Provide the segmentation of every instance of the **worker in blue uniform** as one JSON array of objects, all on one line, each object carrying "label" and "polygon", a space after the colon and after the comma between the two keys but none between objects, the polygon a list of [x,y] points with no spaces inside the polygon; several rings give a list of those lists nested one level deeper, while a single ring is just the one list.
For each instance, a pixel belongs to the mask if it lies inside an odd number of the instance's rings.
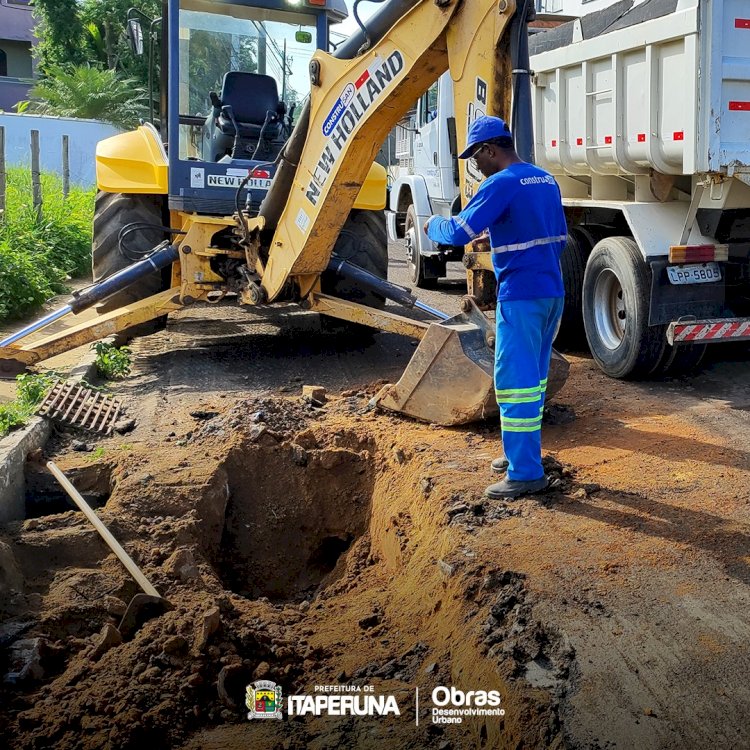
[{"label": "worker in blue uniform", "polygon": [[493,500],[540,492],[548,486],[541,459],[541,427],[545,393],[552,348],[562,312],[564,290],[559,258],[566,242],[567,229],[559,189],[553,177],[539,167],[522,161],[514,149],[510,130],[501,118],[486,116],[474,120],[469,129],[467,147],[459,158],[471,158],[485,178],[468,204],[459,214],[449,219],[431,215],[424,227],[427,236],[437,244],[466,245],[488,229],[497,284],[495,374],[496,396],[500,411],[504,455],[492,462],[493,472],[506,475],[484,493]]}]

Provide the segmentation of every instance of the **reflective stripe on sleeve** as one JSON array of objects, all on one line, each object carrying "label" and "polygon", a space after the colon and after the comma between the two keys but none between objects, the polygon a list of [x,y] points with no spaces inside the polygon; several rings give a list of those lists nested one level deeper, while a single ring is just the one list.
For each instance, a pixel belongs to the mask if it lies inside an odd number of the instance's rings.
[{"label": "reflective stripe on sleeve", "polygon": [[557,236],[540,238],[522,243],[510,244],[496,247],[492,247],[492,253],[500,253],[524,250],[537,246],[559,242],[567,241],[567,235],[561,235]]},{"label": "reflective stripe on sleeve", "polygon": [[458,216],[452,218],[454,218],[461,228],[466,232],[470,239],[474,239],[477,235],[468,224],[465,220]]}]

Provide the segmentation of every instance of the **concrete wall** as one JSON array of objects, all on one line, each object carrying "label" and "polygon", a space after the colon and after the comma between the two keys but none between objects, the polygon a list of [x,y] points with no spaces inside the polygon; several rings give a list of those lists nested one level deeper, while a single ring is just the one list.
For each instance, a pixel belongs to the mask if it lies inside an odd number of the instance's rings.
[{"label": "concrete wall", "polygon": [[34,115],[24,115],[0,113],[0,124],[5,130],[5,156],[7,165],[30,165],[30,134],[32,129],[38,130],[40,134],[41,168],[45,171],[62,174],[62,138],[64,134],[69,136],[69,162],[71,183],[87,187],[95,187],[95,152],[97,142],[120,132],[116,127],[96,121]]},{"label": "concrete wall", "polygon": [[4,78],[0,77],[0,110],[5,111],[12,111],[18,102],[27,100],[29,92],[33,84],[27,79]]},{"label": "concrete wall", "polygon": [[6,0],[0,0],[0,48],[5,56],[4,76],[0,76],[0,110],[11,111],[17,103],[28,98],[28,93],[34,73],[34,60],[32,54],[32,46],[36,41],[33,29],[36,22],[30,5]]}]

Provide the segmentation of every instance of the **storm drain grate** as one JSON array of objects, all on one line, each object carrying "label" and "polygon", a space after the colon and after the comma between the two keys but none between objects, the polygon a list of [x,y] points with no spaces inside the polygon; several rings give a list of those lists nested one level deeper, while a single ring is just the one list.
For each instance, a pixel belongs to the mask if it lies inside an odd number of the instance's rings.
[{"label": "storm drain grate", "polygon": [[104,435],[110,434],[122,408],[122,402],[112,396],[75,383],[57,380],[37,410],[37,414],[66,425],[91,431]]}]

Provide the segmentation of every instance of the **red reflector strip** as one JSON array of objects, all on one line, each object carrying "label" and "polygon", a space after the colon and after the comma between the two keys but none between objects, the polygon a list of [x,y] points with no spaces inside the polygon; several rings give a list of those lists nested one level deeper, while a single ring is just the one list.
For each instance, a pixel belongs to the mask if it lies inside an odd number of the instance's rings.
[{"label": "red reflector strip", "polygon": [[729,110],[738,111],[750,111],[750,102],[746,101],[730,101],[728,107]]},{"label": "red reflector strip", "polygon": [[668,256],[670,263],[685,263],[715,261],[724,261],[728,260],[728,246],[724,244],[716,245],[707,244],[703,245],[692,245],[670,246]]},{"label": "red reflector strip", "polygon": [[558,140],[554,139],[551,141],[551,145],[552,147],[556,147],[557,145],[557,141]]},{"label": "red reflector strip", "polygon": [[735,319],[733,320],[711,321],[698,322],[690,324],[672,324],[673,330],[673,343],[697,341],[714,341],[722,339],[736,339],[750,337],[750,319]]},{"label": "red reflector strip", "polygon": [[605,144],[611,144],[612,142],[612,136],[605,136]]},{"label": "red reflector strip", "polygon": [[675,131],[673,134],[673,139],[676,141],[680,141],[684,140],[684,132],[682,131]]},{"label": "red reflector strip", "polygon": [[581,146],[583,145],[583,139],[581,138],[577,138],[576,141],[576,145]]},{"label": "red reflector strip", "polygon": [[735,28],[750,29],[750,19],[735,18]]},{"label": "red reflector strip", "polygon": [[321,6],[325,6],[326,4],[326,0],[308,0],[308,4],[313,5]]},{"label": "red reflector strip", "polygon": [[646,138],[646,134],[644,133],[639,133],[637,136],[637,141],[640,142],[645,142]]}]

